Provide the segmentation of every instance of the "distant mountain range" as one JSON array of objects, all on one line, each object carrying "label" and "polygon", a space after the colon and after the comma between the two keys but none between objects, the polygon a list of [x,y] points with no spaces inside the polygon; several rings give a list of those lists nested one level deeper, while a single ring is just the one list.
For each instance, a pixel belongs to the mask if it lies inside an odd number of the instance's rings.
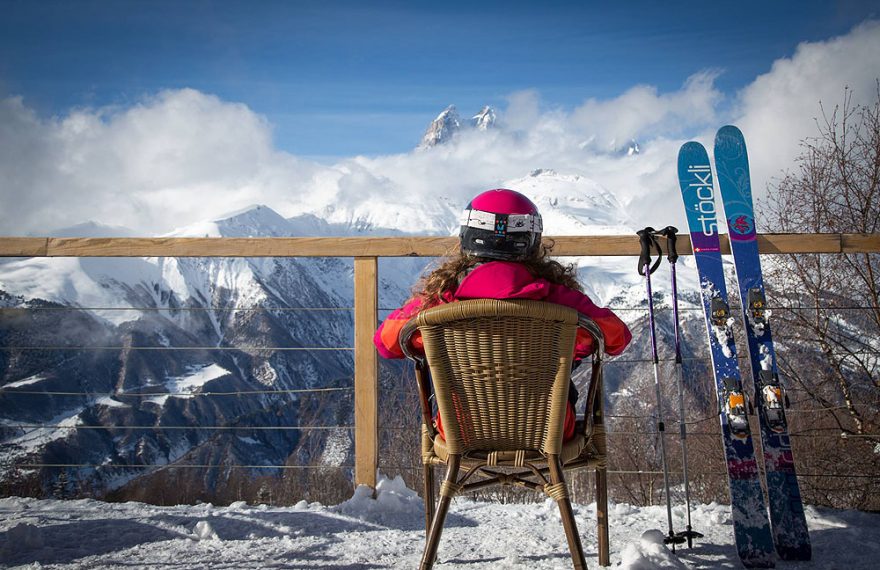
[{"label": "distant mountain range", "polygon": [[[504,127],[498,124],[496,111],[491,106],[485,106],[467,122],[462,121],[455,105],[448,105],[431,123],[426,130],[417,148],[423,150],[450,143],[461,132],[467,130],[482,132]],[[613,144],[610,150],[613,154],[631,156],[640,154],[641,150],[639,143],[634,138],[621,145]]]},{"label": "distant mountain range", "polygon": [[455,105],[450,105],[435,118],[425,132],[418,148],[425,149],[450,142],[458,132],[465,128],[474,129],[478,131],[486,131],[496,127],[496,111],[489,106],[485,106],[465,124],[461,120]]},{"label": "distant mountain range", "polygon": [[[0,478],[38,479],[45,488],[58,478],[58,469],[15,469],[16,464],[104,465],[108,468],[69,468],[71,480],[84,481],[95,491],[152,500],[139,494],[165,465],[343,465],[352,463],[353,444],[351,430],[297,431],[297,426],[346,426],[354,422],[351,395],[353,324],[353,262],[341,258],[31,258],[0,261],[0,299],[5,326],[0,327],[0,387],[0,461],[4,466]],[[389,195],[385,201],[370,197],[287,219],[263,204],[177,230],[171,236],[252,237],[390,235],[449,235],[456,232],[461,205],[441,195],[433,203],[406,202]],[[502,183],[531,197],[556,235],[633,234],[635,229],[615,196],[588,178],[538,169],[521,178]],[[635,308],[645,301],[634,260],[626,258],[576,258],[586,291],[600,303]],[[386,259],[380,265],[379,301],[384,313],[403,302],[428,259]],[[101,236],[129,234],[126,229],[84,224],[53,235]],[[642,372],[626,364],[608,374],[611,393]],[[401,376],[399,365],[382,363],[383,385],[396,397]],[[211,480],[212,489],[223,489],[223,471],[205,469],[189,476]],[[621,316],[638,327],[642,314],[624,311]],[[152,469],[112,466],[158,465]],[[339,391],[299,393],[314,388]]]}]

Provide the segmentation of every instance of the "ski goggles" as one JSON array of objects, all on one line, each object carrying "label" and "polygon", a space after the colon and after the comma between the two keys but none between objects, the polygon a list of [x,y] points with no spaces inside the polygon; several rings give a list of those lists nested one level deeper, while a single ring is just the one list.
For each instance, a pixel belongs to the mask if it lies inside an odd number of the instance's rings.
[{"label": "ski goggles", "polygon": [[500,214],[471,209],[463,211],[460,220],[460,225],[472,228],[491,231],[498,235],[504,235],[508,233],[542,233],[543,229],[541,214]]}]

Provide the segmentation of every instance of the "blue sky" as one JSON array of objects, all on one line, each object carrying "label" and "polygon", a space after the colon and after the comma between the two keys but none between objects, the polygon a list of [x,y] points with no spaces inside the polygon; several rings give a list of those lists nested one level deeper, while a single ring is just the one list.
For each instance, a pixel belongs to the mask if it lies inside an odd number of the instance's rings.
[{"label": "blue sky", "polygon": [[769,70],[774,60],[790,55],[800,42],[822,40],[842,34],[877,12],[875,1],[737,2],[403,2],[256,2],[32,1],[0,0],[0,97],[18,96],[41,117],[62,115],[77,107],[129,106],[164,89],[193,88],[231,102],[240,102],[270,121],[277,148],[303,157],[337,157],[405,152],[414,147],[429,121],[448,104],[455,104],[463,116],[477,112],[484,103],[504,109],[511,94],[525,90],[537,91],[543,108],[573,108],[588,99],[610,99],[637,84],[653,85],[662,93],[678,90],[690,75],[708,69],[720,71],[714,87],[732,95]]}]

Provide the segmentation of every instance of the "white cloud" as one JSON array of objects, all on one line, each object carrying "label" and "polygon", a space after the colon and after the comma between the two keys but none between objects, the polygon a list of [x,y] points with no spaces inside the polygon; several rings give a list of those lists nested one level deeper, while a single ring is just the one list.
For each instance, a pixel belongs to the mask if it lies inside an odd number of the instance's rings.
[{"label": "white cloud", "polygon": [[540,109],[540,94],[535,90],[526,90],[513,93],[507,97],[508,104],[505,112],[502,118],[503,123],[509,130],[526,132],[534,129],[542,119],[542,113]]},{"label": "white cloud", "polygon": [[600,148],[605,147],[615,148],[627,143],[630,139],[651,138],[661,134],[667,136],[682,135],[693,131],[695,127],[704,127],[716,119],[716,107],[723,97],[713,84],[718,75],[718,71],[705,71],[694,75],[687,79],[682,89],[671,93],[660,94],[655,87],[647,85],[635,86],[616,98],[606,101],[588,100],[572,113],[571,122],[574,126],[590,136]]},{"label": "white cloud", "polygon": [[875,21],[862,24],[846,35],[821,42],[801,43],[791,58],[777,60],[768,73],[760,76],[739,94],[740,108],[735,122],[743,131],[748,140],[753,183],[760,190],[772,179],[779,176],[782,169],[791,167],[795,158],[800,152],[800,140],[818,135],[815,119],[821,119],[820,101],[828,113],[843,100],[845,86],[852,90],[855,102],[869,103],[876,95],[876,81],[880,76],[880,22]]},{"label": "white cloud", "polygon": [[[349,158],[329,167],[318,165],[273,148],[271,124],[246,107],[189,89],[162,92],[130,108],[77,110],[61,118],[41,119],[19,98],[0,99],[0,200],[0,234],[45,233],[46,229],[92,220],[131,227],[144,235],[155,234],[257,203],[265,203],[286,216],[309,211],[345,221],[369,206],[386,210],[409,204],[432,204],[438,216],[447,208],[458,209],[475,193],[521,177],[537,167],[593,178],[625,204],[634,226],[675,224],[684,229],[675,170],[677,150],[687,137],[710,143],[716,128],[729,121],[739,125],[747,136],[753,167],[753,181],[759,194],[769,178],[792,164],[802,138],[814,135],[819,100],[830,106],[840,101],[846,84],[864,101],[874,95],[874,79],[880,76],[880,23],[865,23],[843,37],[800,45],[793,56],[779,61],[736,96],[733,112],[721,114],[722,95],[715,86],[716,71],[699,72],[686,80],[680,89],[665,93],[646,85],[636,86],[609,100],[590,99],[574,109],[546,108],[535,90],[511,94],[506,108],[499,110],[500,130],[484,133],[464,131],[454,144],[428,150],[388,156]],[[625,143],[637,137],[644,151],[637,157],[626,157],[608,151]],[[392,218],[395,224],[411,231],[430,221]]]},{"label": "white cloud", "polygon": [[268,202],[283,200],[290,185],[310,178],[314,165],[277,152],[272,145],[271,128],[267,121],[240,104],[232,104],[190,89],[165,91],[129,109],[108,108],[75,110],[65,117],[41,120],[18,98],[0,100],[0,170],[7,181],[2,188],[4,207],[0,212],[0,225],[6,233],[37,232],[90,220],[131,227],[146,234],[169,229],[175,225],[213,216],[252,203],[257,195]]}]

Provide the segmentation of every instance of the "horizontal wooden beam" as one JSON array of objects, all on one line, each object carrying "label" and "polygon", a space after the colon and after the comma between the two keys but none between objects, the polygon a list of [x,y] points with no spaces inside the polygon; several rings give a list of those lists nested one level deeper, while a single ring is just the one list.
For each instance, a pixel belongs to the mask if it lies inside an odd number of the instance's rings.
[{"label": "horizontal wooden beam", "polygon": [[[407,257],[438,257],[454,252],[458,246],[458,237],[301,237],[279,238],[45,238],[0,237],[0,257]],[[880,234],[758,234],[759,252],[767,254],[807,253],[880,253]],[[556,242],[552,253],[559,256],[634,256],[639,254],[639,241],[636,235],[601,235],[597,236],[561,236],[544,238]],[[691,254],[689,234],[680,234],[678,244],[679,254]],[[730,253],[727,235],[721,235],[722,253]]]},{"label": "horizontal wooden beam", "polygon": [[0,256],[7,257],[43,257],[48,256],[48,238],[0,237]]},{"label": "horizontal wooden beam", "polygon": [[841,234],[841,248],[844,253],[877,253],[880,249],[880,234]]}]

